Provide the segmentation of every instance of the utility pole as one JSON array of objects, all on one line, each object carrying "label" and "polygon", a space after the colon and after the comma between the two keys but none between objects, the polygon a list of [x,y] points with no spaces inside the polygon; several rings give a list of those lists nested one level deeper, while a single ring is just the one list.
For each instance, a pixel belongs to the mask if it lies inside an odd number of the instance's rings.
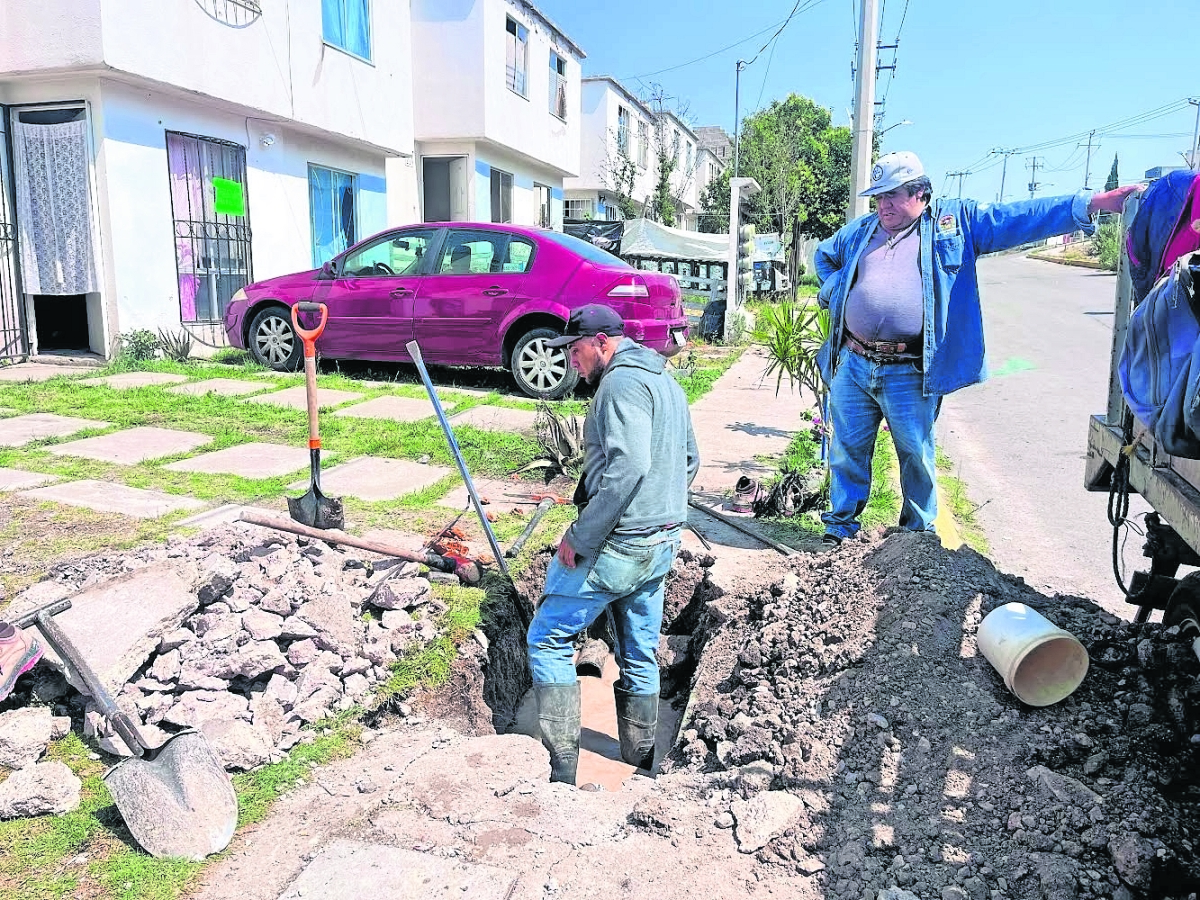
[{"label": "utility pole", "polygon": [[1189,98],[1188,103],[1197,107],[1197,117],[1191,147],[1189,148],[1190,166],[1194,171],[1197,167],[1198,157],[1200,154],[1200,118],[1200,99]]},{"label": "utility pole", "polygon": [[1090,158],[1092,154],[1092,146],[1095,130],[1093,129],[1089,134],[1087,146],[1087,155],[1085,167],[1085,177],[1083,187],[1085,190],[1089,189],[1090,169]]},{"label": "utility pole", "polygon": [[999,195],[996,202],[1004,203],[1004,191],[1006,176],[1007,159],[1018,151],[1011,149],[995,148],[990,152],[993,154],[1003,155],[1004,159],[1002,167],[1002,177]]},{"label": "utility pole", "polygon": [[740,74],[748,65],[746,61],[739,59],[736,64],[735,79],[735,125],[734,148],[734,177],[738,177],[739,173],[739,144],[740,116]]},{"label": "utility pole", "polygon": [[869,199],[858,197],[859,193],[868,187],[872,161],[877,45],[879,22],[877,0],[861,0],[861,9],[856,73],[856,89],[853,128],[852,168],[847,217],[848,221],[866,213],[869,208]]},{"label": "utility pole", "polygon": [[960,200],[962,196],[963,179],[972,173],[969,171],[960,171],[947,173],[947,178],[953,178],[957,177],[959,179],[958,192],[957,196]]},{"label": "utility pole", "polygon": [[1037,156],[1029,157],[1029,162],[1026,167],[1031,169],[1031,179],[1029,183],[1030,199],[1034,199],[1035,192],[1040,186],[1037,180],[1037,169],[1044,166],[1044,161]]}]

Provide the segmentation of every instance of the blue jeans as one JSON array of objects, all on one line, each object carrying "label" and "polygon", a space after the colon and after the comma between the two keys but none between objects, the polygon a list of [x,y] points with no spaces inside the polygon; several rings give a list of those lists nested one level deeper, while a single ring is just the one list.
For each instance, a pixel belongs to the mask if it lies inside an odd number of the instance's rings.
[{"label": "blue jeans", "polygon": [[873,452],[881,419],[888,423],[898,457],[903,498],[899,524],[903,528],[919,531],[932,530],[937,511],[934,424],[940,404],[940,397],[922,395],[922,374],[915,363],[875,363],[843,346],[830,387],[829,416],[832,427],[830,451],[830,510],[822,516],[827,532],[843,538],[854,535],[860,528],[858,518],[868,502]]},{"label": "blue jeans", "polygon": [[567,569],[556,556],[551,560],[541,603],[527,633],[530,667],[534,683],[575,683],[573,637],[591,624],[607,607],[611,607],[616,633],[615,655],[621,674],[616,686],[632,694],[655,694],[659,692],[659,670],[656,656],[663,614],[664,582],[680,545],[680,530],[675,528],[646,537],[610,536],[589,566],[585,559],[574,569]]}]

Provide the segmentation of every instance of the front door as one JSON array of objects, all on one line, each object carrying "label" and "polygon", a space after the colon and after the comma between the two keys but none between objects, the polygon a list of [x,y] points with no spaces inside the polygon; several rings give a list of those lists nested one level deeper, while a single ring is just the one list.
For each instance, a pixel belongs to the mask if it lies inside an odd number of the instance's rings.
[{"label": "front door", "polygon": [[533,243],[522,235],[490,230],[451,229],[439,253],[436,267],[422,281],[416,304],[415,332],[422,349],[440,363],[500,365],[501,351],[498,330],[505,313],[521,300],[534,249]]},{"label": "front door", "polygon": [[410,359],[404,345],[413,338],[414,302],[431,246],[438,233],[438,229],[408,229],[388,234],[352,249],[337,261],[336,277],[317,286],[312,299],[327,303],[330,317],[319,345],[327,355],[347,358]]}]

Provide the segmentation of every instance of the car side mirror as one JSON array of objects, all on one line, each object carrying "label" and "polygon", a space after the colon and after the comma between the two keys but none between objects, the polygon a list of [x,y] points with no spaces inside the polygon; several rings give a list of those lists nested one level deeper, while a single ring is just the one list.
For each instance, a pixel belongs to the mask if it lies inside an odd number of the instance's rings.
[{"label": "car side mirror", "polygon": [[337,268],[336,265],[335,260],[328,260],[322,266],[320,272],[322,278],[327,279],[332,279],[336,277]]}]

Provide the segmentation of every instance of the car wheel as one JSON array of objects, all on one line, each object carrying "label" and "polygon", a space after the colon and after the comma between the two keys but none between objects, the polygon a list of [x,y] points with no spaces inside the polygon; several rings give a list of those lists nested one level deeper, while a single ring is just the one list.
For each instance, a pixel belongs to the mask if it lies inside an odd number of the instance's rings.
[{"label": "car wheel", "polygon": [[252,319],[247,336],[247,344],[252,356],[258,363],[279,371],[292,371],[298,368],[302,355],[302,343],[293,328],[288,308],[279,306],[271,306],[259,311]]},{"label": "car wheel", "polygon": [[559,336],[560,332],[550,328],[543,327],[530,330],[517,341],[512,354],[511,371],[516,382],[522,391],[533,397],[545,399],[559,399],[573,389],[578,381],[578,374],[570,365],[565,348],[551,348],[546,346],[546,341]]}]

